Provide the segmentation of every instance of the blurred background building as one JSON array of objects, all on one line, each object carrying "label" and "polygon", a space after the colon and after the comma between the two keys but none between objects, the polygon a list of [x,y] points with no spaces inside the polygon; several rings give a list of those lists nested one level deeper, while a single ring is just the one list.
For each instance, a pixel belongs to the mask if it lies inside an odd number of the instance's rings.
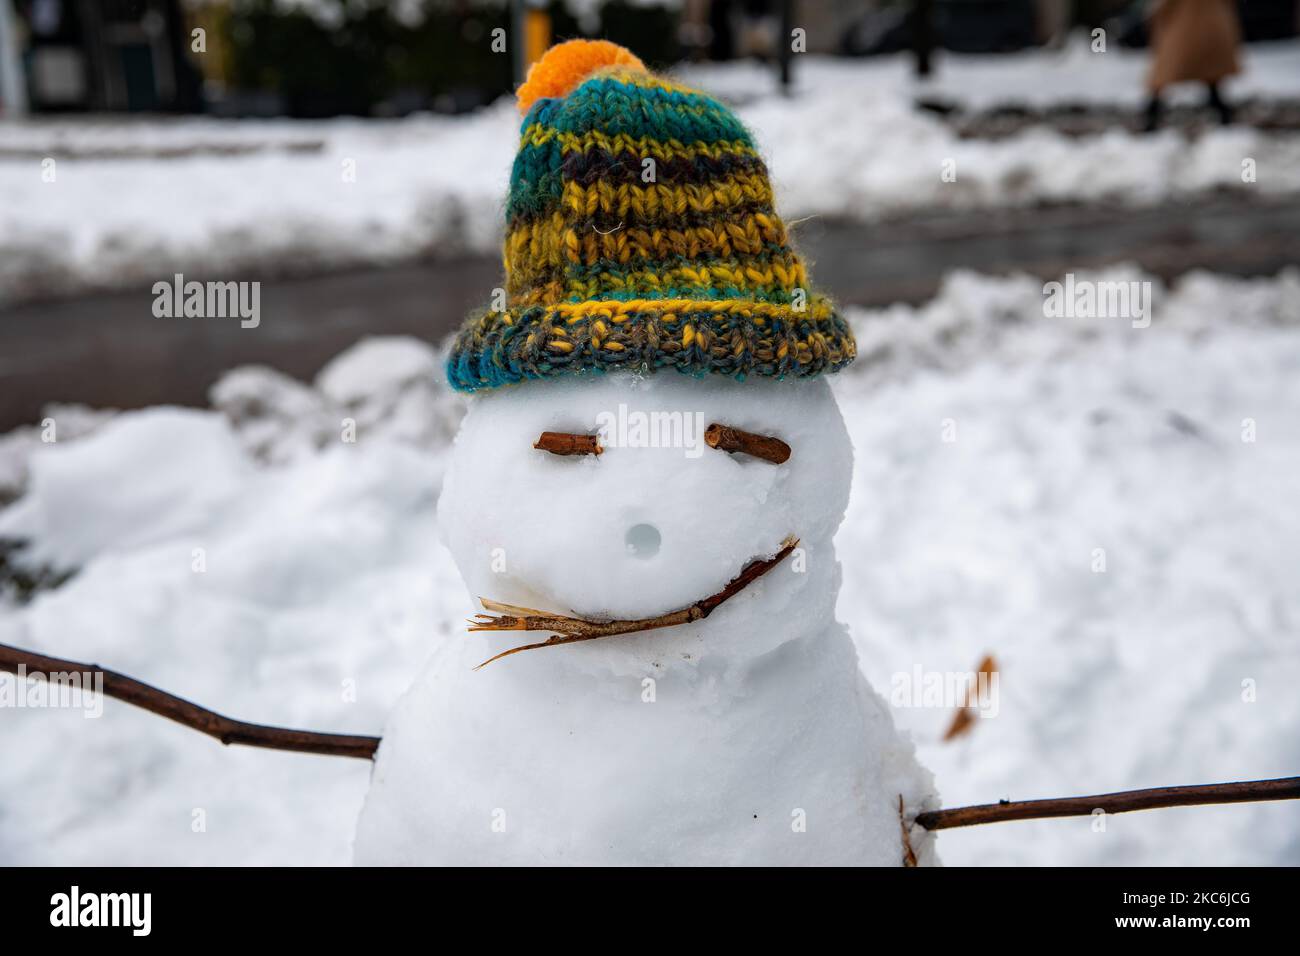
[{"label": "blurred background building", "polygon": [[[1070,28],[1105,26],[1120,44],[1140,47],[1147,42],[1144,15],[1149,0],[652,0],[550,0],[543,2],[492,0],[0,0],[0,101],[9,112],[101,111],[204,112],[235,116],[403,115],[420,110],[461,113],[507,93],[528,61],[554,39],[595,35],[635,47],[644,60],[660,67],[683,60],[781,59],[782,22],[794,22],[805,31],[806,52],[866,56],[930,47],[968,53],[999,53],[1061,42]],[[1238,0],[1246,41],[1294,36],[1297,26],[1296,0]],[[513,56],[501,57],[482,39],[517,22],[525,39]]]}]

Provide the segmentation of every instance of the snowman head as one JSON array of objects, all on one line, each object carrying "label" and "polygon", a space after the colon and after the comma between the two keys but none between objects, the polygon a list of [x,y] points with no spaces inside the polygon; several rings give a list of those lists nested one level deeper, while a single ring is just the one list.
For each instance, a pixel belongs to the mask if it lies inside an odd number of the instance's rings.
[{"label": "snowman head", "polygon": [[[602,41],[570,41],[547,52],[518,93],[523,123],[506,206],[505,303],[466,322],[447,362],[449,383],[475,395],[458,439],[439,512],[444,535],[474,593],[508,603],[588,617],[643,617],[672,611],[719,590],[751,559],[774,554],[788,535],[826,551],[847,499],[852,450],[824,375],[851,362],[855,353],[852,333],[831,302],[815,292],[777,214],[767,171],[747,130],[723,104],[649,72],[627,50]],[[714,423],[782,440],[792,451],[781,464],[706,446],[702,431]],[[599,437],[601,454],[561,456],[535,447],[543,431]],[[781,589],[768,581],[751,606]]]},{"label": "snowman head", "polygon": [[[572,377],[526,388],[497,389],[473,400],[458,437],[440,505],[442,534],[473,593],[505,602],[584,617],[638,618],[666,613],[717,592],[751,560],[772,555],[793,534],[810,555],[829,542],[843,514],[849,491],[852,452],[841,416],[825,380],[737,382],[720,376],[701,381],[670,373],[639,377],[626,373]],[[791,447],[785,462],[710,447],[703,434],[714,423],[780,439]],[[601,453],[562,455],[534,447],[544,431],[593,437]]]}]

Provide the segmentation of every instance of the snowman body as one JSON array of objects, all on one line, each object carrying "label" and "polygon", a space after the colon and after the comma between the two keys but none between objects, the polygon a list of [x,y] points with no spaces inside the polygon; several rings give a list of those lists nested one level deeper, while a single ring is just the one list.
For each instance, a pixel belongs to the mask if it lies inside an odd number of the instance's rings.
[{"label": "snowman body", "polygon": [[[439,507],[439,528],[473,596],[586,618],[643,618],[682,608],[721,590],[749,561],[774,554],[789,534],[801,541],[795,553],[701,621],[686,625],[528,651],[473,669],[498,651],[546,637],[522,632],[469,633],[443,642],[399,703],[384,733],[354,845],[358,864],[782,865],[831,864],[901,865],[905,856],[899,801],[909,817],[935,803],[932,781],[859,669],[851,638],[833,614],[841,576],[832,541],[848,500],[853,450],[827,382],[611,372],[498,390],[474,398],[456,443]],[[793,450],[783,465],[706,447],[701,431],[713,421],[781,439]],[[600,456],[560,457],[532,447],[542,431],[603,435]],[[922,863],[933,862],[932,839],[912,827],[911,845]]]}]

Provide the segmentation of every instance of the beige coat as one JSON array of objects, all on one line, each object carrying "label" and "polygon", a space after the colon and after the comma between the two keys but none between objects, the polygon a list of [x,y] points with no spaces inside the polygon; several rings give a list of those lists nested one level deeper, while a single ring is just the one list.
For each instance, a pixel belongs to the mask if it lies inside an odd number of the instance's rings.
[{"label": "beige coat", "polygon": [[1146,85],[1151,92],[1158,92],[1169,84],[1185,81],[1214,83],[1239,72],[1237,49],[1240,42],[1240,28],[1233,0],[1160,0],[1150,14],[1153,57]]}]

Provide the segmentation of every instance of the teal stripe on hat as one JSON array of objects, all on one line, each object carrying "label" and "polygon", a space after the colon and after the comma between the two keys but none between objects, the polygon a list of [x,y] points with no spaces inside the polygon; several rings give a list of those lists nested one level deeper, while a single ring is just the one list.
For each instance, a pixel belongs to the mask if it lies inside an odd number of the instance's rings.
[{"label": "teal stripe on hat", "polygon": [[685,143],[741,140],[752,147],[752,141],[748,132],[729,110],[712,97],[695,93],[681,93],[624,81],[615,76],[603,76],[586,81],[562,101],[563,105],[546,123],[560,132],[582,134],[597,129],[608,135],[648,136],[663,141],[674,139]]}]

